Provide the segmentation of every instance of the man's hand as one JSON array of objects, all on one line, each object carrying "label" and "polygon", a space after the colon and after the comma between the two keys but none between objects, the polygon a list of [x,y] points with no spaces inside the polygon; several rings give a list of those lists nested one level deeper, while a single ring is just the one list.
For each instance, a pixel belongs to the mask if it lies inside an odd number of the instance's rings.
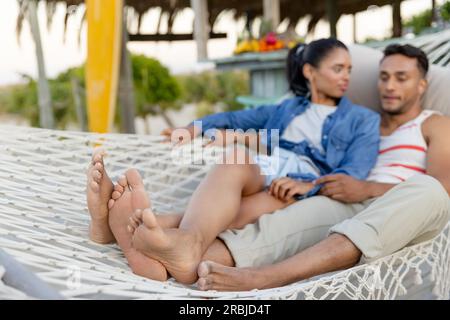
[{"label": "man's hand", "polygon": [[314,184],[324,184],[318,194],[322,195],[327,196],[335,200],[340,201],[346,203],[354,203],[361,202],[370,198],[370,183],[364,181],[358,180],[348,175],[342,174],[335,174],[322,177],[314,181]]},{"label": "man's hand", "polygon": [[167,128],[162,131],[161,135],[166,137],[166,142],[172,142],[173,145],[176,146],[182,145],[190,142],[201,133],[199,128],[195,126],[189,126],[187,127],[171,128]]},{"label": "man's hand", "polygon": [[284,177],[277,179],[273,180],[271,184],[269,189],[269,193],[276,198],[285,202],[292,200],[294,196],[298,194],[303,195],[309,192],[314,186],[311,182],[302,182],[290,178]]}]

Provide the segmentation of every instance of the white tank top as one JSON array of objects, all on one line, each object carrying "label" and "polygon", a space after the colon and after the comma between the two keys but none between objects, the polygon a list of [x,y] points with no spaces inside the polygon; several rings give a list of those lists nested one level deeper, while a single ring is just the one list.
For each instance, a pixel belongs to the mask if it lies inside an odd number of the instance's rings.
[{"label": "white tank top", "polygon": [[421,125],[430,116],[439,112],[428,110],[423,110],[421,114],[414,119],[402,125],[398,128],[389,136],[381,136],[380,147],[379,153],[376,164],[371,171],[367,180],[382,183],[400,183],[415,175],[426,173],[426,167],[427,145],[422,133]]}]

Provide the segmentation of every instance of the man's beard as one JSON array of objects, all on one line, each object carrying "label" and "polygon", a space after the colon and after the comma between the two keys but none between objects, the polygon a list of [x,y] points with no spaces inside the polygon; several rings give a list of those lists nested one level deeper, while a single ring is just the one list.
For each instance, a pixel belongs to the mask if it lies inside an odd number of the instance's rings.
[{"label": "man's beard", "polygon": [[407,100],[409,101],[405,101],[404,103],[394,110],[386,110],[383,108],[382,108],[385,113],[392,116],[400,115],[405,113],[410,109],[412,105],[411,101]]},{"label": "man's beard", "polygon": [[404,113],[404,109],[405,108],[401,107],[396,110],[384,110],[383,108],[383,110],[386,114],[394,116],[396,115],[400,115]]}]

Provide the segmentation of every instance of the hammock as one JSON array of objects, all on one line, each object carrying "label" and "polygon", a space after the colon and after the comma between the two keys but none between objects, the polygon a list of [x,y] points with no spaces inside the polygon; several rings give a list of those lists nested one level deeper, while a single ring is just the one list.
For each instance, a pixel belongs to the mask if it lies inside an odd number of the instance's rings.
[{"label": "hammock", "polygon": [[[430,291],[428,298],[448,299],[450,288],[450,225],[446,226],[442,233],[432,240],[412,246],[369,264],[359,265],[350,269],[328,274],[274,289],[234,292],[198,291],[195,286],[184,286],[171,279],[165,282],[154,281],[140,277],[132,273],[120,249],[115,245],[99,245],[88,240],[89,217],[85,199],[86,171],[94,145],[102,144],[108,154],[105,165],[113,181],[128,168],[135,167],[142,174],[146,188],[151,194],[154,209],[160,213],[183,212],[193,191],[220,153],[214,148],[207,149],[203,155],[201,148],[184,147],[175,152],[166,144],[161,143],[159,137],[117,134],[106,135],[5,126],[0,126],[0,248],[58,294],[67,299],[394,299],[421,293],[418,289],[429,283],[422,291]],[[0,282],[0,299],[19,299],[40,297],[22,291],[8,284],[4,276],[4,283]],[[0,262],[0,279],[10,271]]]}]

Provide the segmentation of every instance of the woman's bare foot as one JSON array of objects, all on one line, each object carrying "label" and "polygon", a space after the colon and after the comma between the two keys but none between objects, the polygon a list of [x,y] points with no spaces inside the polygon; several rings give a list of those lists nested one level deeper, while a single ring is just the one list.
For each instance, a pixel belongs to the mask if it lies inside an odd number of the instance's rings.
[{"label": "woman's bare foot", "polygon": [[103,158],[105,152],[101,149],[96,149],[93,154],[91,163],[88,169],[87,178],[87,204],[91,218],[89,230],[89,236],[92,241],[103,244],[114,242],[115,240],[114,236],[109,226],[108,219],[108,201],[110,200],[113,189],[113,184],[111,180],[108,176],[104,167]]},{"label": "woman's bare foot", "polygon": [[[174,214],[155,214],[158,223],[163,229],[174,228],[178,228],[183,216],[183,214],[172,213]],[[130,233],[134,233],[134,232],[143,222],[142,218],[142,214],[143,210],[136,210],[130,218],[128,229]]]},{"label": "woman's bare foot", "polygon": [[159,261],[165,266],[167,270],[178,282],[186,284],[193,284],[197,279],[197,268],[203,253],[202,242],[197,234],[181,229],[164,229],[159,225],[156,217],[153,213],[151,209],[144,209],[141,214],[139,211],[135,214],[141,217],[143,223],[136,228],[133,234],[132,240],[134,248],[148,256]]},{"label": "woman's bare foot", "polygon": [[200,290],[235,291],[246,291],[254,289],[263,289],[273,287],[267,283],[268,277],[257,269],[229,267],[210,261],[203,261],[199,264],[198,271],[198,278],[197,285]]},{"label": "woman's bare foot", "polygon": [[134,169],[130,169],[119,179],[118,184],[114,188],[113,196],[108,205],[110,209],[109,214],[109,223],[112,231],[117,240],[118,244],[123,251],[133,272],[137,274],[154,280],[163,281],[167,280],[168,276],[166,269],[161,263],[153,259],[142,254],[132,247],[131,233],[127,229],[131,216],[135,210],[150,207],[151,203],[146,193],[139,173]]}]

